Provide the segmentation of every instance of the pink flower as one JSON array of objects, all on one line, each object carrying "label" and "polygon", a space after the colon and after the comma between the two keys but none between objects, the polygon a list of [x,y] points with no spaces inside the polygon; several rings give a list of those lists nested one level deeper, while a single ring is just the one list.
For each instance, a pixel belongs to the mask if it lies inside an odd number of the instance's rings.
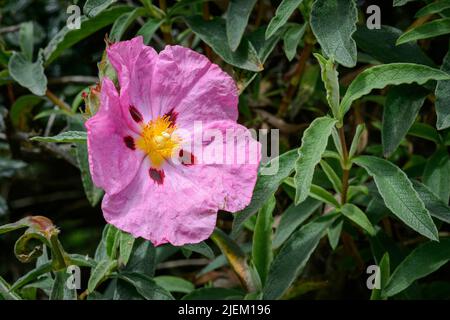
[{"label": "pink flower", "polygon": [[[236,123],[238,115],[238,93],[233,79],[202,55],[181,46],[168,46],[159,54],[143,44],[142,37],[137,37],[131,40],[113,44],[107,50],[109,59],[118,74],[120,94],[111,80],[105,78],[102,83],[100,109],[86,124],[88,135],[89,165],[94,184],[106,191],[101,207],[106,220],[118,228],[138,237],[148,239],[155,245],[170,243],[177,246],[189,243],[196,243],[208,238],[214,229],[218,210],[236,212],[246,207],[250,202],[257,175],[260,158],[260,144],[249,136],[246,128]],[[232,141],[204,135],[207,131],[224,135],[233,131],[237,138]],[[253,157],[255,161],[236,161],[241,156],[248,160]],[[217,163],[210,163],[211,154]]]}]

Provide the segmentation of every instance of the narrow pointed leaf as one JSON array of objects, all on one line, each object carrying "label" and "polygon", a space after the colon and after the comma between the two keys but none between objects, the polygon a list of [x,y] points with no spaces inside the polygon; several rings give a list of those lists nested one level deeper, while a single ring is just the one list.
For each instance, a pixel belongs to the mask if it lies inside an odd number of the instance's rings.
[{"label": "narrow pointed leaf", "polygon": [[30,140],[35,141],[45,142],[62,143],[84,142],[86,142],[87,138],[87,133],[83,131],[67,131],[59,134],[55,136],[48,137],[38,136],[30,138]]},{"label": "narrow pointed leaf", "polygon": [[376,232],[373,226],[369,220],[366,215],[361,209],[356,206],[352,204],[346,204],[340,209],[344,216],[359,226],[369,234],[369,235],[374,236]]},{"label": "narrow pointed leaf", "polygon": [[397,41],[397,45],[413,41],[431,38],[450,33],[450,18],[444,18],[442,19],[434,20],[414,28],[408,31],[401,35]]},{"label": "narrow pointed leaf", "polygon": [[442,148],[433,154],[428,160],[424,170],[423,179],[424,184],[435,194],[446,203],[448,203],[450,195],[450,162],[449,155],[446,148]]},{"label": "narrow pointed leaf", "polygon": [[254,280],[252,273],[249,266],[247,262],[246,256],[238,244],[222,231],[216,228],[211,237],[214,242],[219,248],[226,257],[229,263],[240,279],[242,283],[250,293],[256,291],[257,287]]},{"label": "narrow pointed leaf", "polygon": [[356,30],[356,24],[358,20],[358,13],[355,1],[351,0],[316,0],[313,4],[311,11],[311,17],[310,21],[311,27],[322,49],[327,56],[342,65],[350,68],[356,66],[357,52],[356,42],[351,37]]},{"label": "narrow pointed leaf", "polygon": [[263,70],[263,66],[253,45],[247,40],[242,40],[240,46],[233,52],[229,46],[227,41],[225,21],[221,18],[214,18],[213,20],[205,21],[200,15],[186,18],[187,25],[226,62],[234,66],[247,70],[257,72]]},{"label": "narrow pointed leaf", "polygon": [[419,195],[423,202],[424,202],[425,206],[432,216],[440,220],[450,224],[450,207],[428,188],[427,186],[416,180],[412,180],[413,186]]},{"label": "narrow pointed leaf", "polygon": [[249,19],[250,14],[253,8],[256,3],[256,0],[248,0],[244,1],[238,0],[230,0],[226,16],[226,31],[227,35],[228,43],[232,51],[235,51],[238,47],[240,43]]},{"label": "narrow pointed leaf", "polygon": [[295,165],[296,173],[294,177],[294,181],[296,186],[296,190],[295,203],[298,204],[305,200],[308,197],[315,167],[320,162],[322,155],[326,148],[331,131],[336,122],[337,121],[329,117],[322,117],[314,120],[308,128],[303,134],[301,146],[298,151],[299,155]]},{"label": "narrow pointed leaf", "polygon": [[[436,87],[435,95],[436,99],[435,105],[437,117],[436,126],[438,130],[442,130],[450,127],[450,80],[445,80],[443,81],[439,81]],[[445,57],[442,64],[441,69],[443,71],[450,74],[450,50]]]},{"label": "narrow pointed leaf", "polygon": [[336,67],[332,61],[325,58],[319,54],[314,54],[320,65],[321,69],[321,77],[327,92],[326,98],[334,116],[337,117],[338,113],[340,101],[340,93],[338,74]]},{"label": "narrow pointed leaf", "polygon": [[260,277],[262,283],[264,286],[273,256],[272,249],[272,237],[273,213],[276,203],[275,197],[273,195],[260,210],[258,214],[253,235],[252,260],[255,267]]},{"label": "narrow pointed leaf", "polygon": [[89,17],[93,17],[97,15],[101,12],[106,9],[112,4],[118,0],[87,0],[84,5],[83,9],[83,13]]},{"label": "narrow pointed leaf", "polygon": [[295,57],[299,44],[302,39],[306,29],[306,24],[301,25],[299,24],[292,24],[294,25],[289,26],[283,37],[284,45],[284,49],[286,56],[290,62],[294,57]]},{"label": "narrow pointed leaf", "polygon": [[416,119],[418,113],[423,104],[428,93],[424,88],[417,85],[403,85],[391,88],[388,93],[383,113],[382,128],[382,134],[383,152],[385,156],[388,156],[396,150],[402,140],[406,135]]},{"label": "narrow pointed leaf", "polygon": [[276,11],[274,16],[269,23],[265,36],[266,39],[270,38],[276,31],[286,24],[289,18],[302,2],[304,0],[283,0],[278,7]]},{"label": "narrow pointed leaf", "polygon": [[417,232],[433,240],[438,240],[438,235],[436,227],[433,222],[427,209],[417,193],[414,189],[411,182],[403,171],[395,165],[388,161],[383,159],[371,156],[361,156],[353,160],[356,164],[365,168],[374,179],[377,186],[378,190],[384,201],[386,206],[402,221],[411,228]]},{"label": "narrow pointed leaf", "polygon": [[420,246],[414,250],[399,264],[392,274],[385,289],[382,291],[382,295],[389,297],[399,293],[407,288],[416,280],[424,277],[436,271],[450,260],[450,239],[441,239],[440,243],[434,242],[429,242]]},{"label": "narrow pointed leaf", "polygon": [[344,115],[349,109],[354,101],[369,93],[375,89],[381,89],[389,85],[409,84],[415,82],[419,84],[423,84],[431,80],[450,80],[450,75],[440,70],[423,65],[407,63],[393,63],[376,66],[367,69],[358,75],[353,81],[347,90],[345,95],[341,101],[340,110],[341,115]]},{"label": "narrow pointed leaf", "polygon": [[429,4],[424,7],[417,12],[415,16],[417,18],[429,15],[436,14],[437,14],[445,10],[450,8],[450,0],[439,0],[437,1]]},{"label": "narrow pointed leaf", "polygon": [[297,277],[308,261],[311,255],[328,228],[336,218],[337,214],[329,214],[315,219],[291,235],[291,236],[282,247],[272,263],[267,281],[263,293],[263,299],[276,299],[281,297]]}]

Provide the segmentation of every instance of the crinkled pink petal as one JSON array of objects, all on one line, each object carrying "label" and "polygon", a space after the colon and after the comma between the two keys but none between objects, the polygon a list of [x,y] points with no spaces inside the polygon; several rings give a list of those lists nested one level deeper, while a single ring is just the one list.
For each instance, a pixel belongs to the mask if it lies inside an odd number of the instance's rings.
[{"label": "crinkled pink petal", "polygon": [[129,129],[125,122],[120,105],[118,94],[111,80],[104,78],[102,85],[100,108],[98,112],[84,124],[87,128],[88,142],[88,147],[90,171],[95,185],[102,188],[108,193],[116,193],[123,189],[134,177],[145,155],[138,150],[132,150],[126,145],[125,138],[128,137],[135,138],[135,133]]},{"label": "crinkled pink petal", "polygon": [[160,52],[153,73],[152,83],[146,99],[150,101],[154,116],[167,114],[172,111],[177,113],[177,125],[184,127],[191,126],[194,120],[210,121],[227,119],[236,121],[238,116],[237,104],[238,100],[238,91],[232,78],[216,65],[211,63],[206,57],[190,49],[179,46],[166,46],[164,50]]},{"label": "crinkled pink petal", "polygon": [[141,237],[149,240],[155,245],[169,243],[179,246],[189,243],[197,243],[209,237],[215,227],[217,208],[210,195],[211,190],[205,190],[199,187],[192,181],[180,174],[172,167],[165,165],[163,169],[165,173],[164,183],[160,185],[151,179],[149,173],[150,163],[145,160],[134,180],[122,191],[114,195],[106,194],[102,204],[103,212],[106,220],[118,228],[130,233],[136,237]]},{"label": "crinkled pink petal", "polygon": [[[190,139],[198,146],[188,146],[188,148],[196,158],[193,165],[185,166],[181,165],[177,165],[177,169],[184,175],[198,186],[206,190],[212,190],[211,195],[215,200],[219,209],[231,212],[236,212],[243,209],[250,203],[257,177],[258,170],[261,158],[261,146],[259,142],[254,139],[248,129],[232,121],[216,121],[207,123],[200,128],[196,127],[196,131],[202,131],[203,135],[198,132],[192,132]],[[213,130],[217,130],[217,133],[221,133],[222,138],[218,137],[211,138],[207,132],[214,134]],[[212,182],[216,177],[220,177],[220,184],[213,184]],[[227,141],[227,133],[234,138]],[[196,149],[202,150],[200,155],[197,150]],[[202,147],[198,147],[199,141]]]},{"label": "crinkled pink petal", "polygon": [[144,95],[143,93],[149,91],[152,75],[152,70],[154,65],[158,58],[158,55],[154,49],[144,45],[142,35],[129,40],[116,43],[107,48],[108,57],[112,65],[117,72],[120,86],[120,94],[121,102],[125,117],[129,126],[136,130],[136,121],[133,120],[129,113],[130,106],[135,107],[140,113],[144,121],[149,121],[152,117],[150,106],[148,101],[143,99]]}]

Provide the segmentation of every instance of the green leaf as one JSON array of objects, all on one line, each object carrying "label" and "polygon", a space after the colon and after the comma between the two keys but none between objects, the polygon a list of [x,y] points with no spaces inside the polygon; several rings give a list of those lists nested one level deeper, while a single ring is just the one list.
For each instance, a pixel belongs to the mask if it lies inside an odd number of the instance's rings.
[{"label": "green leaf", "polygon": [[363,133],[366,129],[364,124],[358,124],[355,134],[353,138],[349,152],[349,158],[353,158],[356,154],[357,153],[359,144]]},{"label": "green leaf", "polygon": [[94,257],[95,261],[98,262],[102,260],[107,259],[106,248],[106,237],[108,233],[109,228],[111,228],[111,226],[110,224],[106,224],[103,229],[102,234],[101,240],[97,246]]},{"label": "green leaf", "polygon": [[171,276],[160,276],[152,278],[156,284],[164,289],[169,292],[175,292],[188,293],[192,292],[195,288],[195,286],[190,282],[182,278]]},{"label": "green leaf", "polygon": [[10,290],[12,291],[16,291],[30,282],[36,279],[40,276],[51,271],[52,269],[52,262],[48,262],[42,265],[41,265],[30,271],[16,280],[16,282],[12,285]]},{"label": "green leaf", "polygon": [[81,173],[81,177],[85,193],[88,200],[91,206],[96,206],[101,199],[104,193],[102,189],[98,188],[93,184],[92,179],[89,167],[87,145],[84,143],[78,143],[76,149],[76,156],[78,165]]},{"label": "green leaf", "polygon": [[272,246],[272,237],[273,213],[276,203],[275,197],[272,195],[266,203],[260,210],[257,217],[255,228],[253,235],[252,248],[252,261],[260,277],[262,285],[264,285],[273,257]]},{"label": "green leaf", "polygon": [[344,220],[340,218],[339,218],[334,221],[332,225],[328,227],[327,232],[328,240],[331,247],[334,251],[337,248],[342,230]]},{"label": "green leaf", "polygon": [[450,75],[446,74],[445,72],[423,65],[407,63],[392,63],[377,66],[366,69],[355,78],[347,90],[346,93],[341,102],[340,111],[342,117],[349,109],[354,101],[369,93],[375,89],[382,89],[389,85],[397,85],[415,82],[422,85],[430,80],[446,80],[450,79]]},{"label": "green leaf", "polygon": [[423,104],[428,93],[424,88],[417,85],[402,85],[400,86],[391,88],[388,93],[384,108],[381,133],[382,133],[383,152],[386,157],[392,154],[397,148],[413,124],[417,116],[419,111]]},{"label": "green leaf", "polygon": [[21,219],[18,221],[13,223],[7,224],[0,226],[0,235],[6,233],[17,230],[23,228],[30,227],[31,225],[30,220],[29,222],[29,217],[24,217],[26,218]]},{"label": "green leaf", "polygon": [[435,194],[446,203],[448,203],[450,195],[450,162],[449,155],[446,148],[441,148],[433,154],[428,160],[426,164],[423,176],[423,181],[426,186]]},{"label": "green leaf", "polygon": [[267,39],[264,36],[266,28],[264,27],[260,27],[255,31],[248,35],[248,39],[252,44],[258,54],[260,61],[264,64],[267,59],[278,43],[280,41],[284,31],[284,28],[277,31],[274,35]]},{"label": "green leaf", "polygon": [[93,268],[97,264],[95,260],[86,255],[86,256],[78,254],[68,254],[70,264],[84,267],[88,267]]},{"label": "green leaf", "polygon": [[326,230],[333,222],[337,218],[336,214],[328,214],[313,220],[294,233],[282,247],[272,263],[267,281],[263,293],[263,298],[270,300],[280,298],[297,277],[308,261],[312,253],[315,249]]},{"label": "green leaf", "polygon": [[450,224],[450,208],[447,203],[443,201],[426,186],[418,181],[416,180],[412,180],[413,186],[419,195],[423,202],[424,202],[425,206],[432,216],[440,220]]},{"label": "green leaf", "polygon": [[429,15],[437,14],[445,10],[450,8],[450,0],[439,0],[439,1],[432,3],[429,4],[422,8],[416,13],[415,17],[417,18]]},{"label": "green leaf", "polygon": [[317,200],[310,197],[300,204],[296,206],[292,204],[286,210],[282,215],[277,229],[276,230],[273,242],[273,248],[276,249],[282,245],[297,228],[299,226],[305,221],[320,207],[321,203]]},{"label": "green leaf", "polygon": [[117,251],[119,247],[120,237],[120,231],[114,226],[112,225],[111,224],[107,230],[105,240],[105,245],[106,255],[112,260],[116,259]]},{"label": "green leaf", "polygon": [[139,17],[146,15],[146,9],[142,7],[138,7],[132,11],[124,13],[117,18],[114,23],[111,29],[109,37],[112,42],[116,42],[120,41],[125,32],[132,23]]},{"label": "green leaf", "polygon": [[38,136],[30,138],[30,140],[35,141],[45,142],[62,143],[87,142],[87,133],[82,131],[67,131],[59,134],[55,136],[50,137],[46,137]]},{"label": "green leaf", "polygon": [[393,6],[396,7],[402,6],[410,2],[415,1],[417,0],[394,0],[393,2]]},{"label": "green leaf", "polygon": [[315,199],[328,204],[331,206],[338,208],[341,206],[334,196],[325,189],[317,185],[311,184],[309,196]]},{"label": "green leaf", "polygon": [[200,16],[186,17],[186,22],[191,29],[195,33],[207,44],[226,62],[232,65],[246,70],[258,72],[263,70],[263,66],[253,45],[247,40],[242,40],[240,45],[236,51],[231,51],[226,38],[226,32],[225,21],[220,18],[215,18],[212,20],[206,21]]},{"label": "green leaf", "polygon": [[196,252],[212,260],[213,259],[215,258],[214,252],[212,250],[208,244],[207,245],[204,241],[196,244],[187,244],[182,247],[182,248],[187,249],[191,251]]},{"label": "green leaf", "polygon": [[431,67],[435,66],[434,62],[428,57],[416,43],[410,42],[397,46],[396,41],[403,31],[390,26],[383,26],[379,29],[368,29],[366,24],[361,24],[357,29],[353,36],[359,48],[383,63],[389,63],[406,62],[427,65]]},{"label": "green leaf", "polygon": [[369,220],[364,212],[359,208],[353,204],[345,204],[340,210],[344,216],[359,226],[364,230],[371,236],[375,236],[376,232],[373,226]]},{"label": "green leaf", "polygon": [[117,262],[118,261],[114,260],[104,259],[106,260],[101,260],[96,266],[94,269],[92,269],[90,277],[88,281],[88,291],[90,292],[94,292],[94,291],[98,285],[108,278],[111,273],[117,266]]},{"label": "green leaf", "polygon": [[151,277],[154,275],[156,264],[156,252],[155,248],[150,241],[146,241],[141,239],[137,239],[134,244],[133,250],[131,256],[125,269],[126,271],[140,273]]},{"label": "green leaf", "polygon": [[11,291],[10,286],[0,275],[0,298],[4,299],[5,300],[21,300],[21,297],[17,294]]},{"label": "green leaf", "polygon": [[320,65],[321,69],[321,77],[326,89],[327,93],[326,97],[329,105],[335,118],[337,117],[339,108],[340,100],[340,92],[338,74],[336,67],[332,61],[326,59],[321,55],[316,53],[314,55],[318,61]]},{"label": "green leaf", "polygon": [[265,34],[266,40],[276,33],[277,30],[284,26],[289,18],[302,2],[304,0],[283,0],[278,7],[276,11],[274,16],[269,23],[268,27]]},{"label": "green leaf", "polygon": [[[439,81],[436,87],[435,94],[436,99],[435,103],[435,107],[437,116],[436,126],[438,130],[442,130],[450,127],[450,79],[445,81]],[[447,73],[450,73],[450,50],[445,57],[441,66],[441,70]]]},{"label": "green leaf", "polygon": [[387,284],[386,288],[382,291],[382,295],[388,297],[395,295],[409,287],[415,280],[422,278],[436,271],[450,260],[450,239],[441,239],[440,243],[434,242],[429,242],[420,246],[414,250],[400,263],[394,271]]},{"label": "green leaf", "polygon": [[38,96],[32,95],[22,95],[16,100],[12,106],[9,114],[13,125],[16,128],[22,128],[26,127],[27,118],[31,115],[32,108],[38,104],[43,101],[43,98]]},{"label": "green leaf", "polygon": [[52,300],[77,300],[77,294],[76,289],[70,289],[67,285],[67,281],[72,274],[66,272],[66,269],[64,269],[59,271],[55,272],[55,280],[54,280],[49,299]]},{"label": "green leaf", "polygon": [[139,293],[147,300],[173,300],[172,295],[164,289],[158,285],[156,283],[153,279],[148,276],[144,274],[136,273],[128,273],[124,274],[119,274],[119,278],[126,281],[134,286]]},{"label": "green leaf", "polygon": [[233,225],[232,236],[236,236],[241,229],[245,221],[252,216],[262,207],[269,197],[275,193],[282,181],[292,173],[296,159],[298,156],[297,150],[292,150],[285,153],[274,159],[264,166],[267,168],[278,168],[273,175],[259,175],[255,186],[250,204],[243,210],[235,214]]},{"label": "green leaf", "polygon": [[353,160],[356,164],[365,168],[374,179],[379,192],[388,208],[402,221],[407,225],[419,233],[433,240],[438,240],[438,233],[436,227],[433,222],[427,209],[417,193],[414,189],[411,182],[403,171],[395,165],[386,160],[371,156],[360,156]]},{"label": "green leaf", "polygon": [[140,28],[136,34],[137,35],[142,35],[144,40],[143,41],[147,46],[150,42],[154,34],[159,28],[163,22],[163,20],[159,19],[149,18],[145,24]]},{"label": "green leaf", "polygon": [[47,79],[44,73],[44,70],[42,56],[41,54],[38,55],[38,59],[34,62],[29,61],[24,55],[20,53],[14,52],[9,61],[8,66],[9,73],[11,77],[15,80],[22,86],[30,90],[34,94],[40,96],[44,95],[47,89]]},{"label": "green leaf", "polygon": [[370,300],[378,300],[382,299],[381,293],[385,288],[389,280],[390,276],[390,261],[389,254],[387,251],[383,256],[380,262],[379,268],[380,268],[379,272],[380,282],[380,289],[373,288]]},{"label": "green leaf", "polygon": [[84,5],[83,9],[83,13],[87,16],[89,17],[93,17],[97,15],[101,12],[108,8],[110,5],[117,1],[118,0],[87,0]]},{"label": "green leaf", "polygon": [[336,120],[329,117],[321,117],[315,119],[305,131],[302,138],[301,146],[298,150],[298,154],[299,156],[296,162],[295,167],[296,172],[294,178],[296,188],[295,203],[298,204],[305,200],[308,197],[313,177],[315,167],[320,162],[322,155],[326,148],[332,129],[336,123]]},{"label": "green leaf", "polygon": [[291,24],[287,29],[283,37],[284,45],[284,51],[289,61],[290,61],[295,57],[300,41],[301,41],[306,30],[306,24],[301,25],[299,24]]},{"label": "green leaf", "polygon": [[126,266],[131,256],[132,250],[134,245],[135,239],[131,234],[121,231],[120,230],[119,239],[119,254],[118,263],[120,267]]},{"label": "green leaf", "polygon": [[228,43],[232,51],[236,51],[240,43],[249,19],[250,14],[253,8],[256,3],[256,0],[249,0],[245,1],[237,0],[230,0],[229,2],[228,9],[226,15],[226,31],[227,35]]},{"label": "green leaf", "polygon": [[321,160],[320,163],[322,169],[326,175],[328,179],[332,184],[334,189],[337,193],[341,193],[342,191],[342,182],[340,178],[336,173],[332,167],[324,160]]},{"label": "green leaf", "polygon": [[351,37],[356,30],[356,24],[358,20],[358,13],[355,1],[351,0],[316,0],[313,4],[311,11],[311,18],[310,20],[311,28],[325,54],[342,65],[350,68],[356,66],[357,52],[356,42]]},{"label": "green leaf", "polygon": [[33,57],[34,34],[34,29],[33,22],[25,22],[20,25],[19,34],[19,41],[22,54],[26,57],[28,61],[32,61]]},{"label": "green leaf", "polygon": [[435,128],[430,125],[423,123],[419,123],[415,122],[412,126],[410,130],[408,131],[408,135],[414,136],[417,137],[436,143],[438,146],[441,142],[441,138],[439,134]]},{"label": "green leaf", "polygon": [[434,20],[414,28],[406,32],[399,37],[397,41],[397,45],[398,45],[412,41],[426,39],[443,35],[450,33],[450,18],[444,18],[442,19]]},{"label": "green leaf", "polygon": [[249,292],[253,292],[257,290],[257,287],[251,270],[247,262],[246,256],[238,244],[234,241],[222,231],[220,229],[216,228],[211,236],[211,238],[221,251],[226,257],[229,263]]},{"label": "green leaf", "polygon": [[123,5],[125,6],[117,6],[103,11],[96,15],[95,19],[89,19],[85,17],[81,17],[81,25],[80,29],[70,29],[66,26],[59,31],[52,39],[44,49],[44,54],[45,64],[48,65],[61,55],[64,50],[71,47],[75,44],[101,29],[111,24],[120,16],[124,13],[132,10],[132,7]]}]

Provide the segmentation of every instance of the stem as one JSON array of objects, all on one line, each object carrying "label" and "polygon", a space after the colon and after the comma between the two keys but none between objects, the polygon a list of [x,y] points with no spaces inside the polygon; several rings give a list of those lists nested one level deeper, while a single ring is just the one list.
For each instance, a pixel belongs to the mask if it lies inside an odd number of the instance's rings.
[{"label": "stem", "polygon": [[57,234],[53,234],[50,238],[51,247],[52,253],[52,259],[56,262],[55,266],[57,270],[60,270],[67,267],[67,263],[66,263],[64,250],[61,245],[58,239]]},{"label": "stem", "polygon": [[45,94],[49,99],[49,100],[61,109],[71,114],[73,113],[69,105],[65,103],[65,102],[61,100],[53,93],[49,90],[47,90]]},{"label": "stem", "polygon": [[[161,26],[161,32],[162,30],[164,40],[166,44],[172,44],[174,43],[171,30],[171,26],[170,23],[166,22],[164,22]],[[161,10],[165,12],[167,11],[167,7],[166,0],[159,0],[159,6]]]},{"label": "stem", "polygon": [[312,52],[313,47],[312,43],[307,42],[303,50],[295,67],[295,69],[291,77],[287,91],[280,104],[278,115],[280,117],[284,117],[291,102],[301,79],[307,62]]},{"label": "stem", "polygon": [[341,204],[345,204],[347,201],[347,195],[349,184],[349,179],[350,171],[348,168],[348,158],[349,156],[346,141],[344,129],[345,128],[341,127],[338,130],[343,153],[343,160],[342,158],[343,166],[342,187]]}]

